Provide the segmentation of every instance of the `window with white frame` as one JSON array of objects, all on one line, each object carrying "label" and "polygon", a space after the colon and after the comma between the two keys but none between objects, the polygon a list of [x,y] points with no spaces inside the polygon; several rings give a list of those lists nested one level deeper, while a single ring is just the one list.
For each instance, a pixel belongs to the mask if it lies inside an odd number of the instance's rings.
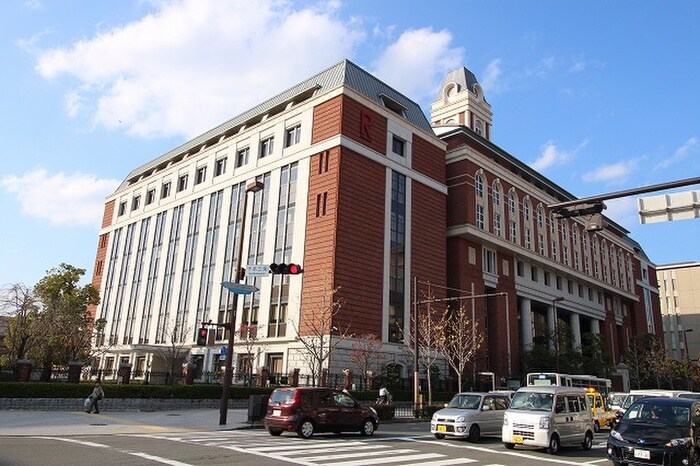
[{"label": "window with white frame", "polygon": [[501,214],[497,212],[494,212],[494,234],[500,237],[502,235]]},{"label": "window with white frame", "polygon": [[523,203],[523,213],[525,221],[530,221],[531,217],[531,209],[529,199],[525,199]]},{"label": "window with white frame", "polygon": [[477,205],[476,208],[476,227],[483,230],[485,227],[484,208],[482,205]]},{"label": "window with white frame", "polygon": [[169,196],[171,191],[171,182],[164,182],[161,188],[161,199],[165,198]]},{"label": "window with white frame", "polygon": [[148,190],[146,194],[145,204],[148,205],[154,202],[155,198],[155,188],[152,188]]},{"label": "window with white frame", "polygon": [[483,198],[484,196],[484,191],[482,175],[478,172],[475,176],[475,192],[477,197],[479,198]]},{"label": "window with white frame", "polygon": [[126,211],[127,203],[126,201],[122,201],[119,205],[118,212],[118,216],[120,216],[124,215]]},{"label": "window with white frame", "polygon": [[537,213],[537,225],[539,229],[543,229],[544,225],[544,215],[543,210],[541,206],[538,206]]},{"label": "window with white frame", "polygon": [[483,248],[483,268],[485,272],[492,274],[497,274],[497,255],[494,250]]},{"label": "window with white frame", "polygon": [[517,231],[517,225],[516,221],[512,220],[514,221],[510,221],[510,230],[509,237],[510,241],[516,243],[518,242]]},{"label": "window with white frame", "polygon": [[568,246],[564,245],[563,244],[562,249],[563,263],[568,266],[569,264],[569,259]]},{"label": "window with white frame", "polygon": [[132,211],[136,210],[140,207],[140,203],[141,197],[139,194],[132,199],[132,204],[131,209]]},{"label": "window with white frame", "polygon": [[538,251],[540,255],[545,255],[545,245],[544,236],[541,232],[538,235]]},{"label": "window with white frame", "polygon": [[204,182],[206,178],[206,166],[202,167],[197,168],[195,175],[195,186]]},{"label": "window with white frame", "polygon": [[260,143],[260,158],[266,157],[272,154],[274,149],[274,137],[269,137],[264,139]]},{"label": "window with white frame", "polygon": [[226,170],[227,157],[221,157],[215,161],[215,169],[214,176],[216,177],[224,174]]},{"label": "window with white frame", "polygon": [[493,184],[492,193],[492,199],[494,206],[500,206],[501,204],[501,188],[499,183],[496,179]]},{"label": "window with white frame", "polygon": [[236,160],[236,167],[240,167],[245,165],[248,164],[249,160],[249,147],[244,147],[246,148],[242,148],[237,151]]},{"label": "window with white frame", "polygon": [[518,205],[516,194],[515,192],[512,188],[509,193],[509,211],[511,215],[515,215],[517,211],[517,203]]},{"label": "window with white frame", "polygon": [[299,143],[301,138],[301,124],[293,126],[287,129],[285,135],[285,147],[289,147]]},{"label": "window with white frame", "polygon": [[527,226],[525,229],[525,247],[528,249],[532,249],[532,242],[531,235],[531,231]]},{"label": "window with white frame", "polygon": [[178,179],[177,191],[180,192],[186,189],[187,187],[188,180],[188,176],[186,173],[185,175],[181,175]]}]

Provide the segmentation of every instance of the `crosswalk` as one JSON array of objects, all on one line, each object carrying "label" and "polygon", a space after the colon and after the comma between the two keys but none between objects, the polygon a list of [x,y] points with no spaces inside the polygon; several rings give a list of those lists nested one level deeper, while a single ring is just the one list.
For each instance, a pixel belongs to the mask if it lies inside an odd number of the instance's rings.
[{"label": "crosswalk", "polygon": [[369,464],[376,465],[405,466],[453,466],[479,462],[470,458],[449,456],[441,453],[421,451],[399,438],[371,438],[315,437],[311,440],[305,440],[292,436],[272,437],[264,431],[237,430],[231,431],[149,434],[139,435],[145,437],[222,448],[260,456],[293,464],[309,466],[364,466]]}]

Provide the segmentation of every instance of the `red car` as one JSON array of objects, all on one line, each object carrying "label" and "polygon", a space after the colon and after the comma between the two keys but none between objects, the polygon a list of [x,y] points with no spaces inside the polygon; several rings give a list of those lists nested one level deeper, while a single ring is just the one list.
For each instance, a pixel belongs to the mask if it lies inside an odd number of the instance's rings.
[{"label": "red car", "polygon": [[264,422],[266,428],[272,436],[278,436],[285,431],[296,432],[301,438],[310,438],[315,432],[358,432],[364,436],[372,436],[378,427],[378,417],[375,410],[357,401],[347,393],[337,391],[327,388],[305,387],[276,388],[269,398],[266,416]]}]

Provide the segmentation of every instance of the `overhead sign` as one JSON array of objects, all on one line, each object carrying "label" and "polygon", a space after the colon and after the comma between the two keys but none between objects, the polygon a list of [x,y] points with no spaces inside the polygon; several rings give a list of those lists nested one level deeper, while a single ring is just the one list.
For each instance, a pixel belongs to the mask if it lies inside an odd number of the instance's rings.
[{"label": "overhead sign", "polygon": [[258,288],[253,285],[243,283],[229,282],[222,282],[221,285],[229,291],[236,294],[250,294],[254,292],[258,291]]},{"label": "overhead sign", "polygon": [[248,264],[245,268],[246,272],[245,273],[247,277],[262,277],[270,275],[270,270],[269,265],[265,264]]},{"label": "overhead sign", "polygon": [[700,218],[700,205],[698,201],[700,198],[700,191],[695,190],[648,197],[639,199],[638,202],[640,223],[643,224],[690,219]]}]

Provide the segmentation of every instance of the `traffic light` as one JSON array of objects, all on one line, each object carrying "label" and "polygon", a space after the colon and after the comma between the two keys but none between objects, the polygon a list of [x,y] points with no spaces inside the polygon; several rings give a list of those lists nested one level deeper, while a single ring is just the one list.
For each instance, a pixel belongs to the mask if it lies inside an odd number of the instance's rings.
[{"label": "traffic light", "polygon": [[198,329],[197,344],[199,346],[206,346],[207,344],[208,329],[204,327],[202,327]]},{"label": "traffic light", "polygon": [[297,275],[303,273],[303,269],[300,264],[289,263],[291,264],[279,263],[281,264],[272,263],[270,266],[270,271],[272,274],[291,275]]}]

